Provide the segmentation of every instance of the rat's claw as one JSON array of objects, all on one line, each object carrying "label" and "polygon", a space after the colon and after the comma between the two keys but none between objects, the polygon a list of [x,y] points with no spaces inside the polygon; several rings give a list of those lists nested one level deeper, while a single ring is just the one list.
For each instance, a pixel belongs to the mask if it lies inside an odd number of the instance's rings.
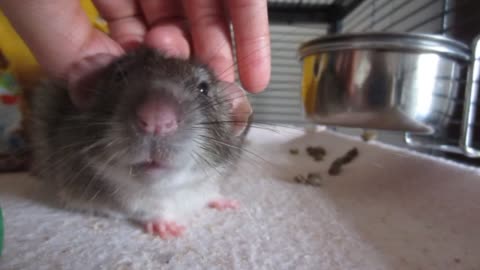
[{"label": "rat's claw", "polygon": [[170,237],[177,237],[181,236],[186,229],[185,227],[176,223],[177,222],[162,220],[154,220],[156,221],[152,221],[145,223],[145,229],[147,233],[160,236],[162,239],[166,239]]},{"label": "rat's claw", "polygon": [[238,201],[229,199],[218,199],[216,200],[210,201],[208,205],[211,209],[212,208],[219,210],[234,209],[238,209],[240,205],[240,204]]}]

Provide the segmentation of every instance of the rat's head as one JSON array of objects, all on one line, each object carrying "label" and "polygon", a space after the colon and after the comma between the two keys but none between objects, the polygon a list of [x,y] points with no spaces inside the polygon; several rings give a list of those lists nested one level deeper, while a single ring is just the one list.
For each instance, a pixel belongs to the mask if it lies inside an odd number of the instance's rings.
[{"label": "rat's head", "polygon": [[114,60],[89,78],[88,86],[70,87],[70,97],[91,124],[91,129],[98,137],[98,159],[110,168],[129,170],[135,175],[162,174],[201,163],[205,166],[218,166],[235,154],[231,142],[243,129],[245,121],[241,123],[233,116],[238,108],[238,100],[245,100],[244,94],[240,91],[228,89],[225,84],[218,81],[210,70],[204,66],[185,60],[166,58],[153,49],[141,48]]}]

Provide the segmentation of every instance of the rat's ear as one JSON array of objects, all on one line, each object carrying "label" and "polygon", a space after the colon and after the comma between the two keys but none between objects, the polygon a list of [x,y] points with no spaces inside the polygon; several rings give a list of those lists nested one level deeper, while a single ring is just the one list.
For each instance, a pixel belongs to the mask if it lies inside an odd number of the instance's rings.
[{"label": "rat's ear", "polygon": [[99,75],[103,68],[110,64],[115,58],[113,54],[97,54],[86,57],[74,64],[69,71],[68,76],[68,91],[72,102],[78,109],[83,110],[87,109],[93,104],[94,98],[94,83]]},{"label": "rat's ear", "polygon": [[234,132],[235,136],[240,135],[244,131],[247,126],[250,117],[253,112],[253,110],[248,99],[245,91],[238,85],[234,83],[220,82],[219,84],[221,96],[230,104],[230,112],[233,117],[234,127]]}]

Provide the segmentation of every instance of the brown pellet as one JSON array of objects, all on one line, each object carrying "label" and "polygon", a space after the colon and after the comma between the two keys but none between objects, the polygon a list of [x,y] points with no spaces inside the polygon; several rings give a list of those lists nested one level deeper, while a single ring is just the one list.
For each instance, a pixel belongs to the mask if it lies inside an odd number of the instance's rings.
[{"label": "brown pellet", "polygon": [[294,177],[294,181],[298,183],[304,183],[306,182],[306,178],[302,175],[298,175]]},{"label": "brown pellet", "polygon": [[306,148],[306,153],[316,161],[322,161],[325,155],[326,155],[326,151],[323,147],[319,146],[315,147],[310,146]]},{"label": "brown pellet", "polygon": [[289,153],[290,151],[290,154],[294,155],[298,155],[299,154],[299,150],[297,149],[290,149]]},{"label": "brown pellet", "polygon": [[342,157],[343,163],[344,164],[350,163],[352,161],[358,156],[358,149],[354,147],[350,150]]},{"label": "brown pellet", "polygon": [[299,175],[295,176],[293,180],[297,183],[310,185],[315,186],[321,186],[322,184],[322,178],[320,174],[318,173],[308,173],[306,177],[303,175]]},{"label": "brown pellet", "polygon": [[314,186],[321,186],[322,184],[322,178],[320,174],[318,173],[309,173],[307,176],[307,183]]},{"label": "brown pellet", "polygon": [[343,166],[351,162],[357,157],[359,153],[357,147],[356,149],[355,147],[350,150],[344,155],[340,157],[333,161],[328,172],[330,176],[331,175],[339,175]]},{"label": "brown pellet", "polygon": [[331,166],[338,167],[342,166],[344,163],[343,157],[339,158],[333,161]]},{"label": "brown pellet", "polygon": [[339,175],[341,171],[341,165],[333,165],[329,168],[328,173],[329,175],[334,176]]},{"label": "brown pellet", "polygon": [[306,148],[307,153],[311,155],[324,155],[326,154],[326,150],[322,147],[321,146],[313,147],[312,148],[311,146]]}]

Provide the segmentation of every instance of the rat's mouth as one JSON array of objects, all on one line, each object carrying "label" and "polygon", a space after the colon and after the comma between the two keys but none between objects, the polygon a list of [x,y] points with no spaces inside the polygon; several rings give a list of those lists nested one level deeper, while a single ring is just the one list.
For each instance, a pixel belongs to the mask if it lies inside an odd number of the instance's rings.
[{"label": "rat's mouth", "polygon": [[171,167],[166,161],[158,160],[147,160],[145,161],[144,161],[132,164],[132,168],[136,170],[147,171],[152,171],[169,169]]}]

